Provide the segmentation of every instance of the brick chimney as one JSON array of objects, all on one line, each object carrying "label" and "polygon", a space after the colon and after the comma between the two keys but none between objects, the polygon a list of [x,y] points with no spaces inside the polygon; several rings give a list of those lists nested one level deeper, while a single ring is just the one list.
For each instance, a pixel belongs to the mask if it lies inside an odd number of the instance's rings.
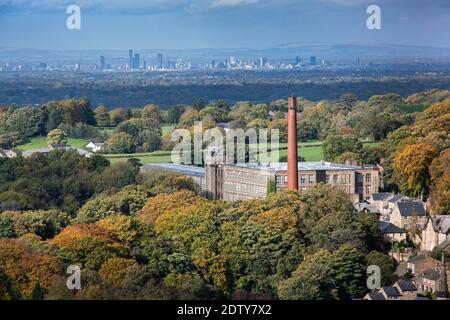
[{"label": "brick chimney", "polygon": [[298,191],[298,161],[297,138],[297,97],[289,97],[288,100],[288,164],[287,162],[288,170],[287,174],[288,180],[288,190]]}]

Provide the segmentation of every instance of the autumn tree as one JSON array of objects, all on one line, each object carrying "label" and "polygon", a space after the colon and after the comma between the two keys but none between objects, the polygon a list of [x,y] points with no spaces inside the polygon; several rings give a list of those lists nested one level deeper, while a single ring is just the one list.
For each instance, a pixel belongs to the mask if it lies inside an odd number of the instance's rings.
[{"label": "autumn tree", "polygon": [[22,241],[11,239],[0,239],[0,268],[8,278],[12,286],[18,289],[21,295],[27,298],[31,298],[33,291],[38,284],[44,290],[49,287],[55,275],[61,273],[61,266],[58,260],[52,256],[33,251]]},{"label": "autumn tree", "polygon": [[437,154],[437,150],[432,145],[421,143],[412,145],[408,145],[395,156],[395,166],[399,173],[401,173],[406,178],[404,183],[401,186],[403,192],[414,196],[427,195],[428,193],[430,182],[430,177],[429,168],[434,158]]}]

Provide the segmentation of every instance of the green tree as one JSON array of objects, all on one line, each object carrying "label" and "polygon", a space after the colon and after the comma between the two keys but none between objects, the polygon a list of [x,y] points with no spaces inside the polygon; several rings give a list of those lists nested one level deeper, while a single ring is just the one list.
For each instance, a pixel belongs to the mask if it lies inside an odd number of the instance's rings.
[{"label": "green tree", "polygon": [[106,127],[109,126],[110,122],[110,118],[109,113],[106,107],[102,105],[100,105],[94,110],[95,116],[96,121],[98,126],[102,127]]},{"label": "green tree", "polygon": [[122,132],[118,132],[111,135],[107,141],[105,142],[104,149],[105,150],[110,153],[131,153],[135,152],[136,146],[132,136],[126,133]]},{"label": "green tree", "polygon": [[398,278],[398,276],[394,273],[397,265],[395,259],[385,254],[375,251],[371,251],[366,257],[366,262],[368,266],[374,265],[379,267],[381,271],[381,286],[389,286],[393,285]]},{"label": "green tree", "polygon": [[350,135],[329,135],[322,144],[322,152],[325,160],[330,161],[337,161],[338,157],[345,153],[351,152],[357,154],[362,150],[362,144],[357,137]]},{"label": "green tree", "polygon": [[67,142],[67,135],[63,130],[59,129],[55,129],[51,131],[50,131],[47,136],[47,141],[48,145],[59,144],[64,144],[64,146]]}]

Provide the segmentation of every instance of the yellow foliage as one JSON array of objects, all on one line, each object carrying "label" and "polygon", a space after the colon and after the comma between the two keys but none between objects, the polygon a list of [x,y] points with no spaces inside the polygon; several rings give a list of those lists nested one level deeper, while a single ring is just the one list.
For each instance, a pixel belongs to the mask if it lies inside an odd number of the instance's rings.
[{"label": "yellow foliage", "polygon": [[118,285],[123,281],[128,271],[132,267],[136,265],[136,261],[130,259],[116,258],[111,258],[102,264],[101,269],[100,267],[99,273],[100,277],[106,282],[111,284]]},{"label": "yellow foliage", "polygon": [[188,191],[182,191],[167,195],[163,194],[150,198],[146,204],[139,213],[139,217],[144,223],[153,225],[158,217],[165,212],[170,211],[176,209],[184,208],[189,206],[206,202],[206,200],[196,195],[192,192]]}]

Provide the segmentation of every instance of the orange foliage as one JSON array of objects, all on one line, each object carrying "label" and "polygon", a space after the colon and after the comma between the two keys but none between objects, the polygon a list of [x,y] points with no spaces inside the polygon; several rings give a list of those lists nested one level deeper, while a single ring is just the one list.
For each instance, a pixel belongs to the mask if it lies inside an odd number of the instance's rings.
[{"label": "orange foliage", "polygon": [[97,225],[93,224],[79,224],[66,227],[65,229],[51,240],[50,241],[51,244],[54,244],[60,247],[66,247],[74,250],[81,249],[80,246],[82,246],[82,240],[86,238],[96,238],[96,239],[109,244],[112,244],[113,242],[112,238],[109,232],[105,229]]},{"label": "orange foliage", "polygon": [[55,257],[37,252],[31,251],[24,242],[14,239],[0,239],[0,266],[16,288],[18,288],[21,293],[24,297],[29,297],[37,283],[44,289],[48,288],[56,275],[61,273],[61,267],[59,262]]}]

